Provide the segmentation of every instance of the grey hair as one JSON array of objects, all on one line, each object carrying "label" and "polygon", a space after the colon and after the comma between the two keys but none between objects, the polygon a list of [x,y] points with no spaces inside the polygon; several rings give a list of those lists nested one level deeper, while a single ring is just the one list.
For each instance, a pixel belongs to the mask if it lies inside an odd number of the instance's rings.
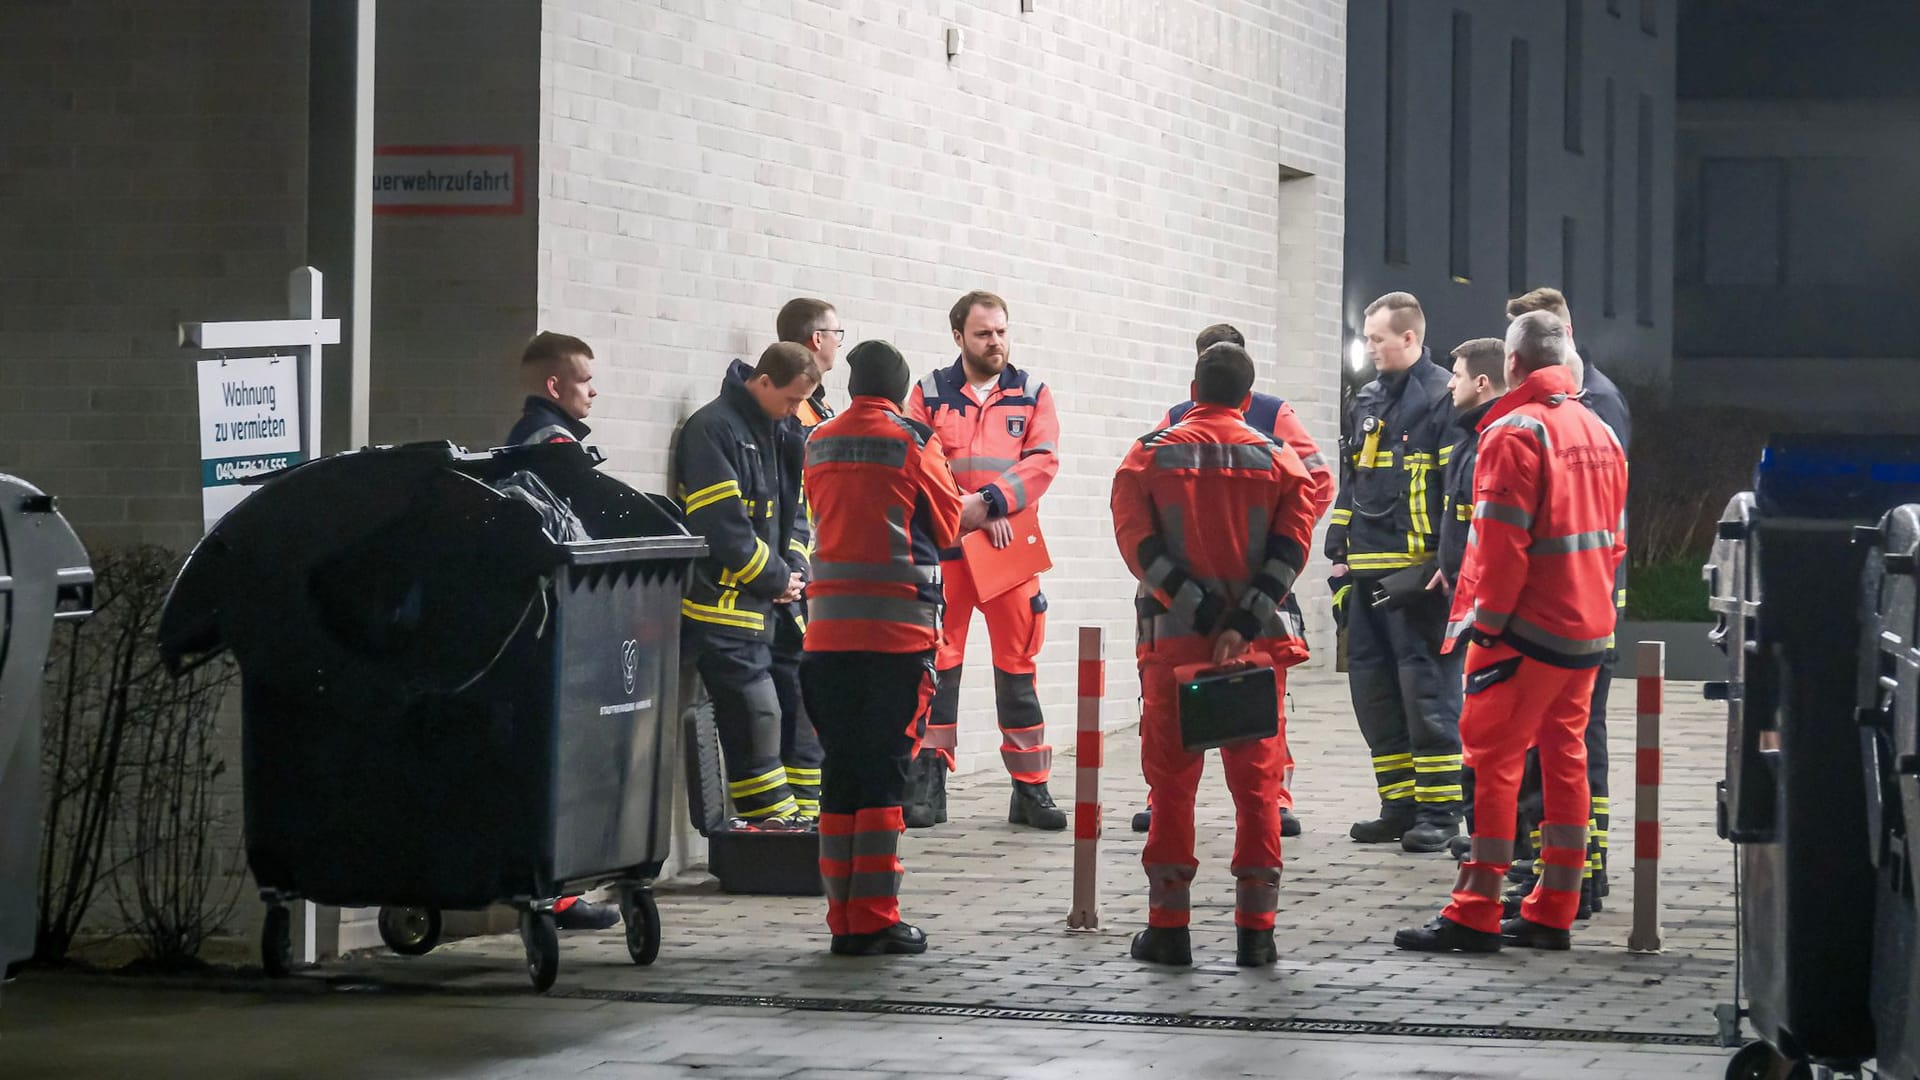
[{"label": "grey hair", "polygon": [[1572,351],[1565,324],[1556,314],[1546,311],[1533,311],[1521,315],[1508,325],[1504,347],[1523,373],[1530,373],[1546,367],[1565,366]]}]

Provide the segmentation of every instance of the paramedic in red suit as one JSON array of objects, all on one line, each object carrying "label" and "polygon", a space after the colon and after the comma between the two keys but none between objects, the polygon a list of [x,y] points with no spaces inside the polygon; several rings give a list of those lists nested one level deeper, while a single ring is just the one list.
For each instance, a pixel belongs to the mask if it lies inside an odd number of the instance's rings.
[{"label": "paramedic in red suit", "polygon": [[[1113,482],[1112,507],[1117,545],[1140,584],[1138,657],[1142,689],[1142,763],[1154,808],[1142,859],[1149,885],[1148,928],[1134,937],[1130,954],[1140,961],[1181,965],[1192,963],[1188,931],[1191,883],[1196,875],[1194,802],[1205,755],[1185,750],[1180,735],[1174,668],[1184,664],[1229,661],[1252,649],[1273,659],[1278,702],[1285,701],[1284,668],[1307,657],[1296,622],[1286,617],[1285,603],[1305,563],[1315,521],[1312,478],[1294,450],[1246,423],[1239,409],[1253,385],[1253,365],[1244,348],[1220,342],[1201,354],[1192,389],[1195,404],[1178,423],[1141,437],[1131,448]],[[1277,959],[1273,930],[1281,869],[1279,794],[1284,759],[1285,717],[1279,714],[1275,736],[1222,747],[1221,758],[1238,817],[1231,871],[1236,879],[1237,964],[1269,966]]]},{"label": "paramedic in red suit", "polygon": [[[933,428],[946,452],[949,466],[965,498],[960,531],[987,530],[995,547],[1006,547],[1014,533],[1005,518],[1036,505],[1058,472],[1058,425],[1052,394],[1042,381],[1010,364],[1007,304],[993,293],[975,291],[962,296],[950,311],[950,327],[961,354],[954,364],[928,374],[909,394],[907,415]],[[936,664],[941,676],[924,749],[916,763],[913,794],[907,813],[909,827],[925,827],[945,820],[945,774],[954,767],[961,668],[969,629],[976,607],[985,615],[991,650],[1002,759],[1013,781],[1008,821],[1048,830],[1064,830],[1067,819],[1049,792],[1051,756],[1035,685],[1035,658],[1044,642],[1047,604],[1037,576],[994,598],[980,600],[958,546],[942,552],[945,601],[944,641]]]},{"label": "paramedic in red suit", "polygon": [[[1238,408],[1248,423],[1292,448],[1307,469],[1311,480],[1311,497],[1316,523],[1334,501],[1335,481],[1331,468],[1294,410],[1283,398],[1252,391]],[[1284,766],[1279,800],[1283,837],[1299,836],[1303,828],[1293,813],[1292,785],[1296,765],[1289,749],[1283,746]],[[1196,338],[1196,356],[1200,355],[1213,345],[1225,341],[1245,349],[1245,337],[1232,324],[1220,323],[1205,328]],[[1172,408],[1159,426],[1169,427],[1181,420],[1196,403],[1189,400]],[[1132,827],[1134,832],[1148,832],[1152,805],[1133,816]],[[1298,623],[1301,617],[1292,597],[1288,597],[1289,615]]]},{"label": "paramedic in red suit", "polygon": [[[584,422],[598,393],[593,385],[593,353],[588,344],[576,337],[544,331],[535,336],[524,349],[520,367],[528,392],[521,417],[511,430],[503,445],[514,446],[554,443],[579,443],[591,432]],[[557,928],[572,930],[606,929],[621,921],[617,907],[612,904],[597,904],[575,897],[562,897],[553,907]]]},{"label": "paramedic in red suit", "polygon": [[815,522],[809,617],[800,669],[801,686],[826,752],[821,793],[820,862],[833,954],[854,955],[924,952],[925,933],[900,919],[898,896],[903,868],[897,854],[910,766],[920,742],[934,690],[934,659],[941,629],[941,550],[957,541],[962,497],[929,428],[900,414],[912,375],[900,353],[884,341],[867,341],[850,351],[849,408],[815,428],[807,446],[804,480]]},{"label": "paramedic in red suit", "polygon": [[[1505,335],[1507,392],[1480,420],[1472,526],[1447,629],[1447,649],[1465,648],[1465,700],[1460,726],[1465,758],[1476,774],[1475,832],[1446,909],[1424,927],[1397,932],[1395,944],[1416,951],[1493,952],[1505,945],[1566,950],[1580,897],[1590,808],[1584,737],[1591,695],[1615,627],[1614,578],[1625,549],[1626,454],[1611,429],[1580,403],[1565,323],[1551,311],[1533,311],[1514,319]],[[1515,917],[1502,921],[1500,887],[1513,859],[1518,791],[1528,746],[1538,747],[1544,802],[1540,880]]]}]

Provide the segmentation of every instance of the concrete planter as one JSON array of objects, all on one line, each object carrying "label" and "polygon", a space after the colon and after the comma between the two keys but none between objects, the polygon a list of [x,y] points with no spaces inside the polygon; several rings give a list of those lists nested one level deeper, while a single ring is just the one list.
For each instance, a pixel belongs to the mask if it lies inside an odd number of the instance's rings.
[{"label": "concrete planter", "polygon": [[1615,633],[1621,658],[1614,674],[1621,679],[1635,677],[1635,645],[1642,641],[1663,641],[1666,645],[1666,677],[1671,680],[1690,681],[1723,680],[1727,675],[1726,657],[1706,639],[1714,624],[1705,622],[1644,622],[1622,621]]}]

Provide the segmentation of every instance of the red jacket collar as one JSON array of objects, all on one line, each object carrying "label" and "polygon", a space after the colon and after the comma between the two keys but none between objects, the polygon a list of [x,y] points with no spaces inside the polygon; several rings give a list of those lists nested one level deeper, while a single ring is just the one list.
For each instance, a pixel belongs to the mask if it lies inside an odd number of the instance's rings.
[{"label": "red jacket collar", "polygon": [[1572,370],[1562,365],[1541,368],[1531,373],[1520,385],[1511,389],[1493,404],[1477,425],[1477,430],[1484,432],[1494,423],[1525,405],[1536,404],[1558,405],[1563,401],[1577,396],[1579,392]]},{"label": "red jacket collar", "polygon": [[857,407],[880,410],[898,415],[903,414],[900,406],[889,398],[879,395],[857,395],[850,398],[850,408]]},{"label": "red jacket collar", "polygon": [[1183,421],[1219,417],[1230,418],[1236,421],[1244,420],[1244,414],[1242,410],[1233,406],[1206,403],[1196,401],[1193,406],[1182,419]]}]

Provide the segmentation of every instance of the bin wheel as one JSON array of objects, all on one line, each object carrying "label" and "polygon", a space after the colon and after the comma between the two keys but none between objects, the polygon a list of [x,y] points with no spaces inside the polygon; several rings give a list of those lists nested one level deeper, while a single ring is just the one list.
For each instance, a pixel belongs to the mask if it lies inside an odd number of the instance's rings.
[{"label": "bin wheel", "polygon": [[631,959],[637,965],[645,966],[653,963],[657,957],[661,941],[661,925],[657,903],[650,888],[638,888],[630,891],[623,906],[623,917],[627,945]]},{"label": "bin wheel", "polygon": [[529,977],[536,991],[543,993],[552,987],[556,979],[559,965],[559,946],[555,919],[551,912],[537,912],[529,909],[522,912],[520,918],[520,931],[525,952]]},{"label": "bin wheel", "polygon": [[1745,1045],[1731,1058],[1726,1074],[1727,1080],[1798,1080],[1812,1077],[1811,1067],[1804,1062],[1787,1059],[1766,1041],[1755,1041]]},{"label": "bin wheel", "polygon": [[290,911],[284,905],[274,904],[268,907],[262,929],[261,944],[261,960],[264,973],[271,978],[280,978],[289,974],[292,966],[291,926]]},{"label": "bin wheel", "polygon": [[382,940],[394,953],[405,956],[425,955],[437,946],[442,932],[442,915],[436,907],[394,907],[382,906],[376,923]]}]

